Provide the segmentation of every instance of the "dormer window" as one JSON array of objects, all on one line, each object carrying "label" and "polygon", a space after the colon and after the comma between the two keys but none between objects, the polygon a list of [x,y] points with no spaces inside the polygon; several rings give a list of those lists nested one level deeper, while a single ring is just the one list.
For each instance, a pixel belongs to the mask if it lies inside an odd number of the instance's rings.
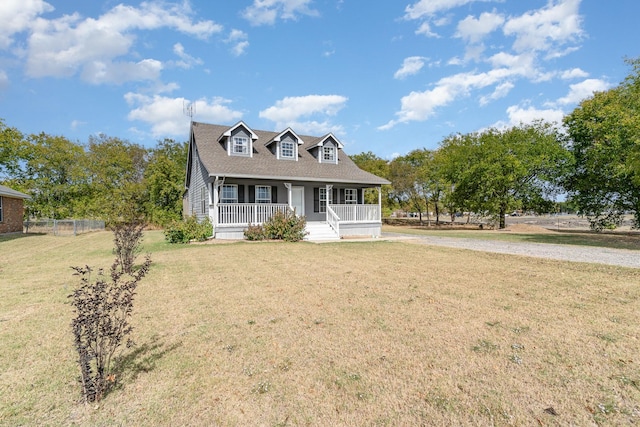
[{"label": "dormer window", "polygon": [[241,156],[252,157],[254,152],[253,145],[258,138],[258,136],[247,126],[243,122],[239,122],[221,134],[217,141],[223,145],[229,156]]},{"label": "dormer window", "polygon": [[299,148],[303,143],[302,139],[290,128],[287,129],[274,137],[265,143],[265,146],[269,148],[272,153],[279,159],[298,161],[298,152]]},{"label": "dormer window", "polygon": [[294,144],[292,141],[288,140],[286,141],[281,141],[281,153],[280,153],[282,158],[291,159],[293,159],[295,154],[295,149]]},{"label": "dormer window", "polygon": [[323,162],[335,162],[335,147],[332,145],[325,145],[322,152],[323,158]]},{"label": "dormer window", "polygon": [[248,138],[240,136],[234,136],[232,140],[232,152],[235,154],[240,154],[244,155],[248,154],[248,150],[249,144]]},{"label": "dormer window", "polygon": [[343,149],[342,143],[338,140],[330,133],[313,142],[311,146],[306,149],[316,158],[319,163],[338,164],[338,150]]}]

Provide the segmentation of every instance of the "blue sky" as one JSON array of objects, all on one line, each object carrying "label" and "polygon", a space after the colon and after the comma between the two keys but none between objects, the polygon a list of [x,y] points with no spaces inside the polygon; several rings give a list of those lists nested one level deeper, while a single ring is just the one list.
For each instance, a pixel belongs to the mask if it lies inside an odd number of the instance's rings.
[{"label": "blue sky", "polygon": [[192,102],[196,121],[232,125],[241,119],[254,129],[279,131],[291,126],[299,135],[322,135],[333,131],[350,155],[368,151],[389,159],[417,148],[435,149],[445,136],[529,122],[536,119],[558,121],[584,98],[618,84],[630,71],[623,58],[640,56],[639,2],[635,0],[414,0],[377,2],[349,0],[217,0],[151,1],[3,0],[0,4],[0,119],[26,133],[45,132],[85,143],[90,135],[102,133],[151,147],[163,137],[187,141],[189,120],[182,107]]}]

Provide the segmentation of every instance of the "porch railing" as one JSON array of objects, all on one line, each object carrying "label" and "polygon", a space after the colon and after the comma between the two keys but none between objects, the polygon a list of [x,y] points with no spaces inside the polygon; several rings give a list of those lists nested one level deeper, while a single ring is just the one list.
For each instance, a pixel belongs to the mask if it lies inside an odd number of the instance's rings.
[{"label": "porch railing", "polygon": [[218,224],[231,225],[262,224],[277,212],[286,212],[290,209],[288,204],[247,203],[220,203],[218,206]]},{"label": "porch railing", "polygon": [[326,213],[327,223],[331,226],[338,236],[340,235],[339,226],[340,222],[340,218],[339,217],[334,210],[333,210],[331,205],[328,205]]},{"label": "porch railing", "polygon": [[359,204],[349,204],[333,205],[328,205],[338,218],[340,222],[360,222],[381,221],[380,209],[378,205],[366,204],[367,205]]}]

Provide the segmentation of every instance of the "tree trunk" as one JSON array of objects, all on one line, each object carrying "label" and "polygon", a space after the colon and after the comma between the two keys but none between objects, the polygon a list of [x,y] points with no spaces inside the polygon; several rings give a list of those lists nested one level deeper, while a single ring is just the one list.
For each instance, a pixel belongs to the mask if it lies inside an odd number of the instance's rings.
[{"label": "tree trunk", "polygon": [[500,207],[499,218],[499,229],[504,229],[506,226],[505,222],[506,210],[506,206],[502,206]]}]

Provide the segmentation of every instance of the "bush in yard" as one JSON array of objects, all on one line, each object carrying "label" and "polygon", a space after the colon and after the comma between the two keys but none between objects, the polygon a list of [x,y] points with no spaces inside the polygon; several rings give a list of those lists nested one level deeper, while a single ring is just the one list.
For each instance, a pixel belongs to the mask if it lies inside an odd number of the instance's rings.
[{"label": "bush in yard", "polygon": [[112,361],[124,343],[129,348],[133,343],[128,336],[132,330],[129,320],[133,310],[133,302],[137,286],[150,269],[151,258],[147,255],[142,265],[135,267],[134,264],[142,235],[142,228],[140,224],[120,224],[114,227],[115,241],[116,246],[114,250],[117,255],[107,276],[102,268],[97,270],[96,277],[91,277],[94,269],[88,266],[82,267],[72,267],[75,275],[80,276],[80,285],[69,295],[75,316],[72,321],[71,325],[81,373],[80,380],[85,403],[99,401],[117,381],[112,370]]},{"label": "bush in yard", "polygon": [[170,243],[188,243],[193,240],[203,241],[212,236],[213,232],[213,228],[210,220],[208,217],[202,221],[198,221],[197,217],[191,216],[182,221],[176,221],[166,228],[164,232],[166,241]]},{"label": "bush in yard", "polygon": [[112,226],[114,237],[114,251],[116,256],[116,260],[119,264],[120,268],[126,273],[131,274],[134,265],[135,259],[141,250],[140,246],[142,241],[143,231],[145,224],[141,221],[133,221],[131,222],[120,222]]},{"label": "bush in yard", "polygon": [[260,225],[252,225],[250,224],[248,228],[244,232],[244,236],[247,240],[252,241],[265,240],[266,236],[264,228]]},{"label": "bush in yard", "polygon": [[264,233],[266,238],[271,239],[283,240],[293,242],[303,240],[306,233],[305,231],[306,221],[305,217],[298,217],[292,212],[277,212],[263,224]]}]

